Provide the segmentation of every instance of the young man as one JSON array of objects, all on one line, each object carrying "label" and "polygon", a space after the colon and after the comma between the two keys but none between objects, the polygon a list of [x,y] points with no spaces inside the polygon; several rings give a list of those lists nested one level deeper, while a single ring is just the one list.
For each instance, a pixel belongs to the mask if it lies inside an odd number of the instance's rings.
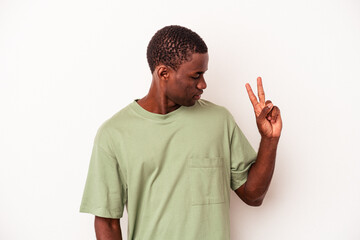
[{"label": "young man", "polygon": [[208,58],[207,47],[203,40],[194,32],[181,26],[168,26],[155,33],[148,46],[147,56],[152,76],[152,82],[149,92],[145,97],[135,100],[102,124],[96,135],[87,179],[80,211],[94,214],[96,235],[99,240],[121,239],[120,221],[125,205],[128,213],[128,239],[153,240],[175,240],[179,239],[194,240],[230,240],[229,205],[231,188],[247,204],[253,206],[261,205],[270,183],[274,169],[276,150],[282,127],[282,123],[279,109],[266,100],[260,77],[257,83],[259,100],[254,94],[248,83],[246,88],[255,112],[257,124],[261,137],[260,147],[257,155],[226,108],[199,98],[207,86],[203,75],[208,69]]}]

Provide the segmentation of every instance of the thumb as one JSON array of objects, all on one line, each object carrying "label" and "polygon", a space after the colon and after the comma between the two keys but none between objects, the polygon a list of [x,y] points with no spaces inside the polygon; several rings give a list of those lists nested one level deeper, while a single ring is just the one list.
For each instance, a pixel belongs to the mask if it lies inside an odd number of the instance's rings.
[{"label": "thumb", "polygon": [[268,103],[262,110],[258,118],[261,120],[265,119],[268,114],[270,113],[273,108],[273,104],[272,103]]}]

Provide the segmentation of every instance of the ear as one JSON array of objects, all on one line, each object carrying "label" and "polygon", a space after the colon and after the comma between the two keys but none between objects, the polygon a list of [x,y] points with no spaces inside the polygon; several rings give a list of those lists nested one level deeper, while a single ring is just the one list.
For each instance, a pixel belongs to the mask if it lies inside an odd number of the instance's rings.
[{"label": "ear", "polygon": [[164,65],[160,65],[156,67],[155,72],[155,73],[160,80],[166,81],[168,80],[170,76],[171,70],[170,68]]}]

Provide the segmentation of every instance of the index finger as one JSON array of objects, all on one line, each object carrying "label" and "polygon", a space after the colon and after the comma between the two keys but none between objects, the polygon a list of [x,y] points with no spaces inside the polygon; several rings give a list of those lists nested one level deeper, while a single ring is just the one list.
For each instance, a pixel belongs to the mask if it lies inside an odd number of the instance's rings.
[{"label": "index finger", "polygon": [[259,100],[260,103],[265,104],[265,95],[262,83],[262,81],[261,77],[258,77],[257,80],[257,85]]},{"label": "index finger", "polygon": [[254,106],[256,106],[258,102],[256,97],[252,90],[252,89],[249,83],[248,83],[244,86],[246,86],[246,89],[250,100],[254,108],[256,107]]}]

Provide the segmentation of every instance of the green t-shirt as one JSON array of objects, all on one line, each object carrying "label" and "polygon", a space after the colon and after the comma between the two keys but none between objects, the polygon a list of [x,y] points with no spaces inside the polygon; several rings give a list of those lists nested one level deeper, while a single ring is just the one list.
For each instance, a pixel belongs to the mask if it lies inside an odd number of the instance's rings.
[{"label": "green t-shirt", "polygon": [[197,101],[195,105],[190,107],[182,106],[174,111],[164,115],[152,113],[142,108],[135,100],[102,124],[96,134],[80,211],[108,218],[121,218],[125,205],[128,213],[128,240],[230,240],[230,220],[229,215],[230,189],[235,190],[247,181],[247,171],[256,158],[256,153],[243,134],[227,109],[203,99]]}]

